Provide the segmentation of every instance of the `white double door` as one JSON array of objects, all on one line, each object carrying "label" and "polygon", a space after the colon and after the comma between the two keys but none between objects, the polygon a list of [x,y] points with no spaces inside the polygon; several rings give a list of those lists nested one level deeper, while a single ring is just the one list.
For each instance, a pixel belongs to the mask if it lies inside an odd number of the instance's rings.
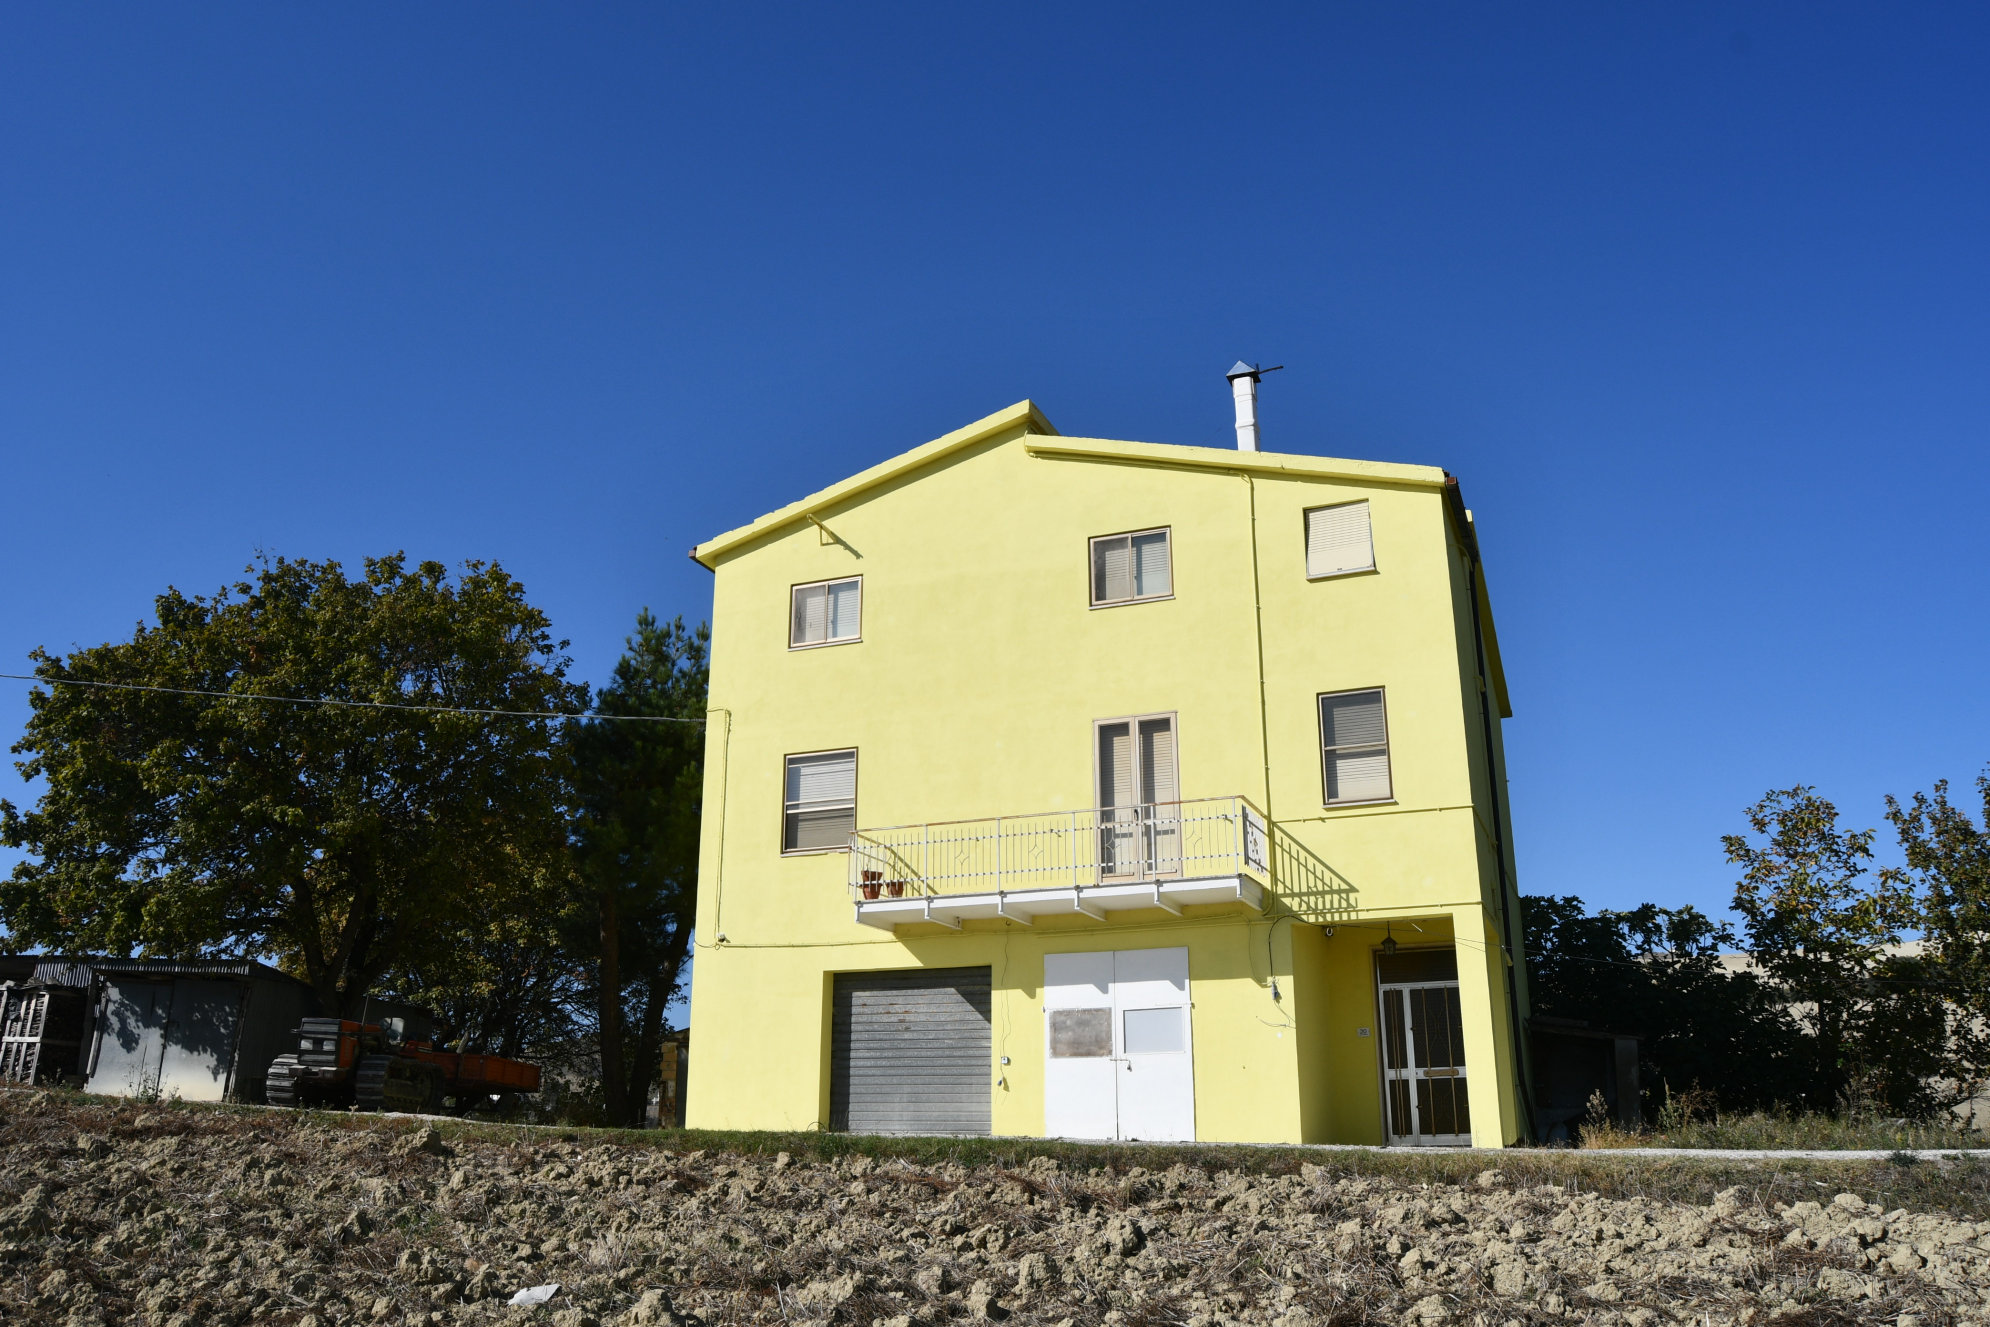
[{"label": "white double door", "polygon": [[1158,1141],[1193,1141],[1195,1134],[1193,1066],[1187,951],[1186,947],[1046,955],[1044,1001],[1046,1047],[1045,1128],[1047,1136]]}]

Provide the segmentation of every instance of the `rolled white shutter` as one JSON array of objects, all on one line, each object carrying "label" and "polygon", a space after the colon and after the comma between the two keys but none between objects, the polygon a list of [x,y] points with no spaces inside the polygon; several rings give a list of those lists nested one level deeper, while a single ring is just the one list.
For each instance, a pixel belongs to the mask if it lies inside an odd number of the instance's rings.
[{"label": "rolled white shutter", "polygon": [[785,779],[784,851],[808,851],[843,847],[855,828],[855,751],[843,751],[788,758]]},{"label": "rolled white shutter", "polygon": [[856,639],[861,633],[861,582],[858,578],[832,584],[827,587],[828,609],[826,618],[825,639],[832,640]]},{"label": "rolled white shutter", "polygon": [[1134,783],[1133,739],[1129,724],[1122,722],[1099,727],[1099,803],[1102,808],[1137,805],[1138,796]]},{"label": "rolled white shutter", "polygon": [[1383,691],[1373,690],[1322,697],[1320,704],[1326,801],[1333,802],[1384,800],[1392,795]]},{"label": "rolled white shutter", "polygon": [[791,645],[819,644],[826,639],[827,617],[827,596],[825,587],[818,585],[798,588],[794,591],[791,627]]},{"label": "rolled white shutter", "polygon": [[790,758],[787,770],[787,800],[791,806],[803,807],[853,802],[855,797],[855,753],[848,751]]},{"label": "rolled white shutter", "polygon": [[1353,802],[1386,800],[1392,794],[1387,749],[1372,749],[1364,751],[1331,753],[1328,762],[1328,800],[1332,802]]},{"label": "rolled white shutter", "polygon": [[1140,722],[1140,738],[1142,774],[1142,800],[1151,803],[1173,803],[1179,800],[1174,734],[1170,719],[1153,719]]},{"label": "rolled white shutter", "polygon": [[1307,576],[1316,577],[1373,569],[1374,561],[1369,503],[1362,501],[1314,509],[1307,512]]},{"label": "rolled white shutter", "polygon": [[1332,749],[1384,744],[1387,740],[1382,691],[1376,690],[1329,696],[1322,699],[1322,732],[1324,744]]},{"label": "rolled white shutter", "polygon": [[1172,593],[1171,576],[1170,541],[1168,532],[1162,531],[1134,537],[1131,542],[1133,557],[1131,593],[1140,597],[1166,596]]},{"label": "rolled white shutter", "polygon": [[1093,541],[1093,602],[1103,603],[1126,599],[1134,596],[1130,539],[1124,536]]}]

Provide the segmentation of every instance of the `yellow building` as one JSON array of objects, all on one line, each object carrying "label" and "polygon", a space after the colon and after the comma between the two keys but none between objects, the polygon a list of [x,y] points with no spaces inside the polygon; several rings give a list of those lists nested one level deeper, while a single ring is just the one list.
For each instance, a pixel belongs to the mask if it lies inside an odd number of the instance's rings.
[{"label": "yellow building", "polygon": [[701,1063],[688,1088],[690,1126],[1242,1141],[1506,1145],[1528,1132],[1515,1033],[1526,1005],[1499,727],[1509,708],[1472,522],[1453,479],[1432,467],[1259,453],[1239,418],[1240,450],[1063,437],[1026,401],[869,469],[693,550],[715,576],[708,759],[691,1012]]}]

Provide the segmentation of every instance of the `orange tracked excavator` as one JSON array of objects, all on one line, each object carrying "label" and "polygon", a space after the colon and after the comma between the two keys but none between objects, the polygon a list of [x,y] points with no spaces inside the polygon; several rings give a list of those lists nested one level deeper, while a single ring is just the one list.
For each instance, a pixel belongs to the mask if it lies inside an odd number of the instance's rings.
[{"label": "orange tracked excavator", "polygon": [[539,1066],[498,1056],[439,1050],[426,1041],[394,1041],[380,1025],[349,1020],[304,1018],[296,1031],[298,1050],[281,1055],[270,1066],[266,1081],[267,1102],[279,1106],[325,1105],[360,1109],[432,1113],[508,1105],[518,1094],[539,1091],[542,1075]]}]

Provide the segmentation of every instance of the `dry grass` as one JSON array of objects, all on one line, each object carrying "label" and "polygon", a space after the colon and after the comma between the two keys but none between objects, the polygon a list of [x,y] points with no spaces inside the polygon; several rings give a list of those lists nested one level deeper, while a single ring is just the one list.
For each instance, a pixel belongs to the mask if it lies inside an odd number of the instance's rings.
[{"label": "dry grass", "polygon": [[1781,1111],[1722,1114],[1714,1109],[1709,1094],[1690,1092],[1667,1097],[1653,1126],[1640,1130],[1625,1130],[1614,1123],[1598,1093],[1580,1130],[1580,1146],[1591,1150],[1654,1147],[1712,1150],[1751,1150],[1982,1151],[1990,1148],[1990,1136],[1954,1120],[1917,1120],[1886,1118],[1865,1110],[1848,1110],[1835,1115]]}]

